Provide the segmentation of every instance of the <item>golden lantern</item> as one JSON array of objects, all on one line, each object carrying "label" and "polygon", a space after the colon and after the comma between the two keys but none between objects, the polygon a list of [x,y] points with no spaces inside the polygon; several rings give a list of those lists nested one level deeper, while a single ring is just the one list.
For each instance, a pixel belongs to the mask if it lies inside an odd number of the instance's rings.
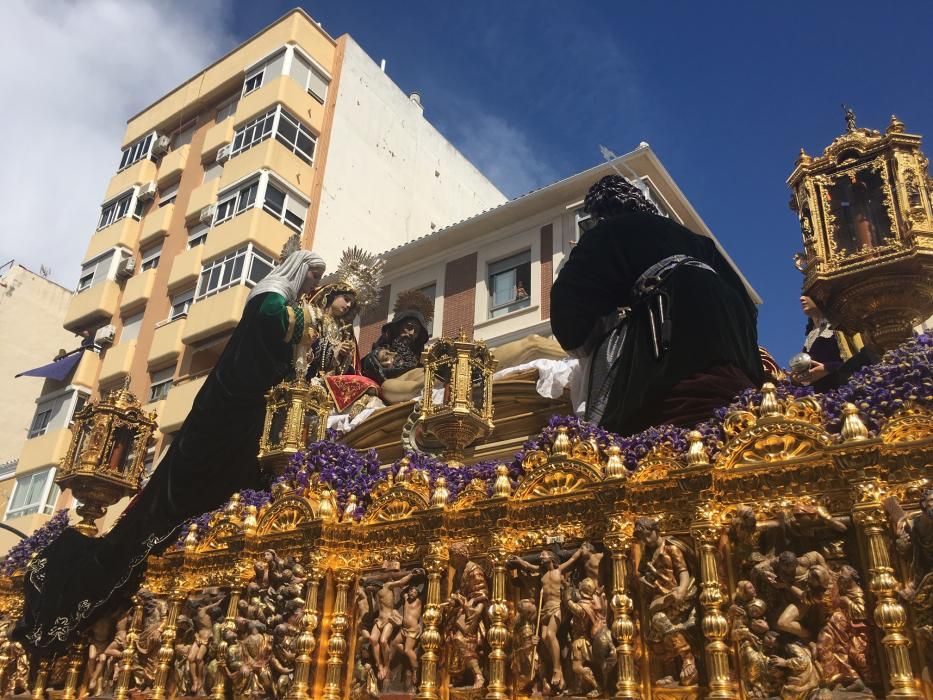
[{"label": "golden lantern", "polygon": [[[451,465],[462,464],[463,451],[477,439],[488,436],[493,429],[492,374],[497,364],[485,343],[467,339],[462,329],[457,339],[439,339],[421,354],[426,377],[419,421],[425,434],[436,438],[444,447],[444,456]],[[442,386],[440,401],[435,400],[435,384]]]},{"label": "golden lantern", "polygon": [[866,343],[881,351],[895,346],[911,335],[911,328],[933,314],[933,188],[928,172],[928,160],[920,150],[921,136],[906,133],[904,124],[893,115],[885,132],[856,127],[854,112],[846,110],[847,130],[815,158],[802,151],[787,182],[792,191],[790,206],[798,214],[805,251],[796,255],[796,265],[804,274],[804,294],[812,297],[827,317],[848,333],[862,332]]},{"label": "golden lantern", "polygon": [[258,457],[265,468],[275,473],[280,473],[293,455],[311,442],[326,439],[327,419],[331,412],[332,404],[328,391],[320,380],[310,380],[297,379],[293,381],[285,381],[273,387],[266,395],[266,413]]},{"label": "golden lantern", "polygon": [[98,532],[95,521],[104,516],[108,507],[123,498],[139,491],[145,470],[146,453],[156,427],[156,413],[144,413],[138,399],[128,390],[128,379],[123,387],[111,392],[106,399],[89,403],[74,415],[71,443],[58,471],[56,481],[61,489],[70,489],[80,504],[75,511],[82,519],[75,527],[84,534],[94,537]]}]

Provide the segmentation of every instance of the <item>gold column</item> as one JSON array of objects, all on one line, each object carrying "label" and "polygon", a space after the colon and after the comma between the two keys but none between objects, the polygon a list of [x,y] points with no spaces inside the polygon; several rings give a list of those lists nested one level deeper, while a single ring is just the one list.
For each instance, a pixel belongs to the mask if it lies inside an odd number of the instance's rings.
[{"label": "gold column", "polygon": [[135,595],[133,599],[134,607],[126,638],[125,646],[121,656],[120,668],[114,695],[115,700],[128,700],[133,668],[136,660],[136,649],[144,613],[143,606],[139,598]]},{"label": "gold column", "polygon": [[302,631],[297,641],[298,654],[295,665],[294,680],[286,698],[290,700],[308,700],[310,696],[310,673],[313,653],[316,645],[315,634],[319,621],[318,601],[320,586],[324,573],[315,561],[309,569],[308,586],[304,612],[301,621]]},{"label": "gold column", "polygon": [[508,615],[506,596],[506,566],[507,552],[502,548],[496,548],[489,552],[493,567],[492,586],[492,598],[489,610],[491,625],[487,634],[487,640],[490,646],[489,663],[489,673],[490,677],[487,688],[486,698],[490,700],[506,700],[508,696],[506,678],[506,669],[507,655],[505,650],[509,640],[509,632],[505,623]]},{"label": "gold column", "polygon": [[174,657],[174,644],[176,636],[176,626],[180,605],[185,596],[178,588],[174,588],[169,595],[169,602],[165,621],[161,635],[161,644],[158,654],[158,664],[150,696],[150,700],[165,700],[167,687]]},{"label": "gold column", "polygon": [[81,673],[87,649],[87,645],[86,640],[82,639],[74,644],[69,658],[68,667],[65,684],[62,696],[62,700],[75,700],[78,696],[78,692],[81,681]]},{"label": "gold column", "polygon": [[[210,696],[214,700],[225,700],[226,694],[226,659],[227,643],[221,639],[216,653],[216,657],[218,669],[217,677]],[[228,630],[235,629],[235,623],[239,601],[241,596],[241,590],[238,586],[234,586],[231,590],[231,596],[229,601],[226,615],[222,627],[223,632]]]},{"label": "gold column", "polygon": [[447,552],[438,548],[425,562],[425,569],[427,573],[427,593],[425,610],[423,614],[421,672],[419,691],[416,697],[420,700],[438,700],[437,676],[439,656],[438,651],[441,645],[441,638],[438,626],[441,617],[440,606],[440,586],[442,574],[447,565]]},{"label": "gold column", "polygon": [[48,659],[41,659],[32,692],[32,700],[46,700],[46,686],[48,677],[50,660]]},{"label": "gold column", "polygon": [[612,634],[616,647],[618,674],[615,697],[621,699],[641,699],[641,689],[635,674],[635,649],[634,645],[635,625],[632,616],[633,602],[626,590],[627,576],[627,561],[632,543],[631,526],[627,530],[605,537],[604,543],[611,553],[612,567],[612,593],[611,604],[613,612]]},{"label": "gold column", "polygon": [[707,517],[710,513],[703,513],[698,521],[693,524],[691,530],[699,549],[700,574],[701,578],[699,601],[703,609],[701,628],[706,641],[705,652],[709,690],[708,698],[731,699],[737,697],[730,668],[731,655],[729,646],[725,642],[729,629],[728,623],[721,610],[723,595],[716,555],[722,532],[721,525]]},{"label": "gold column", "polygon": [[351,584],[355,577],[355,573],[347,569],[340,569],[335,572],[336,586],[335,602],[332,615],[331,630],[327,651],[328,655],[325,685],[323,695],[323,700],[338,700],[342,697],[341,678],[348,646],[345,635],[349,625],[347,612],[348,592]]},{"label": "gold column", "polygon": [[870,577],[869,587],[875,597],[874,618],[877,627],[885,633],[881,641],[886,656],[890,689],[886,697],[909,698],[920,698],[921,694],[917,686],[908,653],[910,642],[904,632],[907,620],[906,613],[897,596],[899,585],[892,568],[884,535],[887,524],[887,517],[880,499],[880,491],[875,485],[861,488],[863,500],[854,507],[853,517],[864,535],[867,553],[867,563]]}]

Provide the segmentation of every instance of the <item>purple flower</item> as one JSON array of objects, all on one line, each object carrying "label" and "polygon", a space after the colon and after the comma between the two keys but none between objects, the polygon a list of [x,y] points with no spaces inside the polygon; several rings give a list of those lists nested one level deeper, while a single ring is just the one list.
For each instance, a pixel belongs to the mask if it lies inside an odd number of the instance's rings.
[{"label": "purple flower", "polygon": [[61,509],[54,514],[51,519],[35,531],[28,537],[22,540],[10,549],[0,566],[0,573],[9,576],[20,570],[24,570],[33,554],[42,550],[58,537],[68,526],[69,520],[68,509]]}]

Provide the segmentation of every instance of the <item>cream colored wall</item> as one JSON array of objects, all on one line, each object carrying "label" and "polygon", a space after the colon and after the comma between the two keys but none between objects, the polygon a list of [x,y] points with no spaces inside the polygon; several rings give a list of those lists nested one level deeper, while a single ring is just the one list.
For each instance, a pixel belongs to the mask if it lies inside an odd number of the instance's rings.
[{"label": "cream colored wall", "polygon": [[342,37],[345,46],[319,211],[312,248],[323,255],[329,266],[335,265],[342,250],[351,244],[378,251],[404,243],[504,202],[506,198],[426,120],[423,112],[350,37]]},{"label": "cream colored wall", "polygon": [[18,265],[14,265],[0,280],[0,329],[3,329],[4,340],[0,345],[0,408],[0,463],[19,457],[27,435],[44,382],[42,378],[28,377],[14,378],[15,374],[51,362],[60,349],[71,350],[79,346],[79,339],[62,327],[67,309],[73,297],[72,292]]}]

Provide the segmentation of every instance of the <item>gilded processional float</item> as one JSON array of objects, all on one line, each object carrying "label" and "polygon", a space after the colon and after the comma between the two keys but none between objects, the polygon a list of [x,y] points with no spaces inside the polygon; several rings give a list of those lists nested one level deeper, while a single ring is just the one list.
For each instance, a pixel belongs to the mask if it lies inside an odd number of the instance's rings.
[{"label": "gilded processional float", "polygon": [[[933,339],[909,336],[911,324],[930,312],[933,227],[931,185],[919,144],[895,119],[885,134],[856,129],[852,114],[850,129],[817,160],[802,156],[790,180],[806,246],[798,261],[810,289],[846,329],[886,352],[881,360],[825,394],[795,385],[772,363],[771,381],[690,430],[661,425],[631,437],[616,436],[573,417],[567,398],[547,399],[536,392],[534,370],[493,381],[496,359],[482,343],[462,336],[438,341],[423,352],[424,388],[421,399],[387,407],[342,436],[327,432],[328,396],[315,381],[295,380],[270,390],[260,458],[273,477],[270,491],[237,493],[224,508],[190,522],[175,548],[150,564],[143,586],[124,615],[96,623],[70,653],[30,669],[22,648],[5,638],[0,645],[0,688],[5,696],[151,698],[515,698],[541,696],[645,698],[764,698],[933,697],[933,376]],[[125,390],[82,409],[63,475],[83,505],[84,526],[138,483],[153,420]],[[866,280],[884,280],[910,270],[887,318],[882,293],[862,317],[840,301]],[[13,553],[0,586],[0,612],[15,619],[29,560]],[[68,522],[57,516],[45,537]],[[843,195],[862,210],[838,205]]]}]

